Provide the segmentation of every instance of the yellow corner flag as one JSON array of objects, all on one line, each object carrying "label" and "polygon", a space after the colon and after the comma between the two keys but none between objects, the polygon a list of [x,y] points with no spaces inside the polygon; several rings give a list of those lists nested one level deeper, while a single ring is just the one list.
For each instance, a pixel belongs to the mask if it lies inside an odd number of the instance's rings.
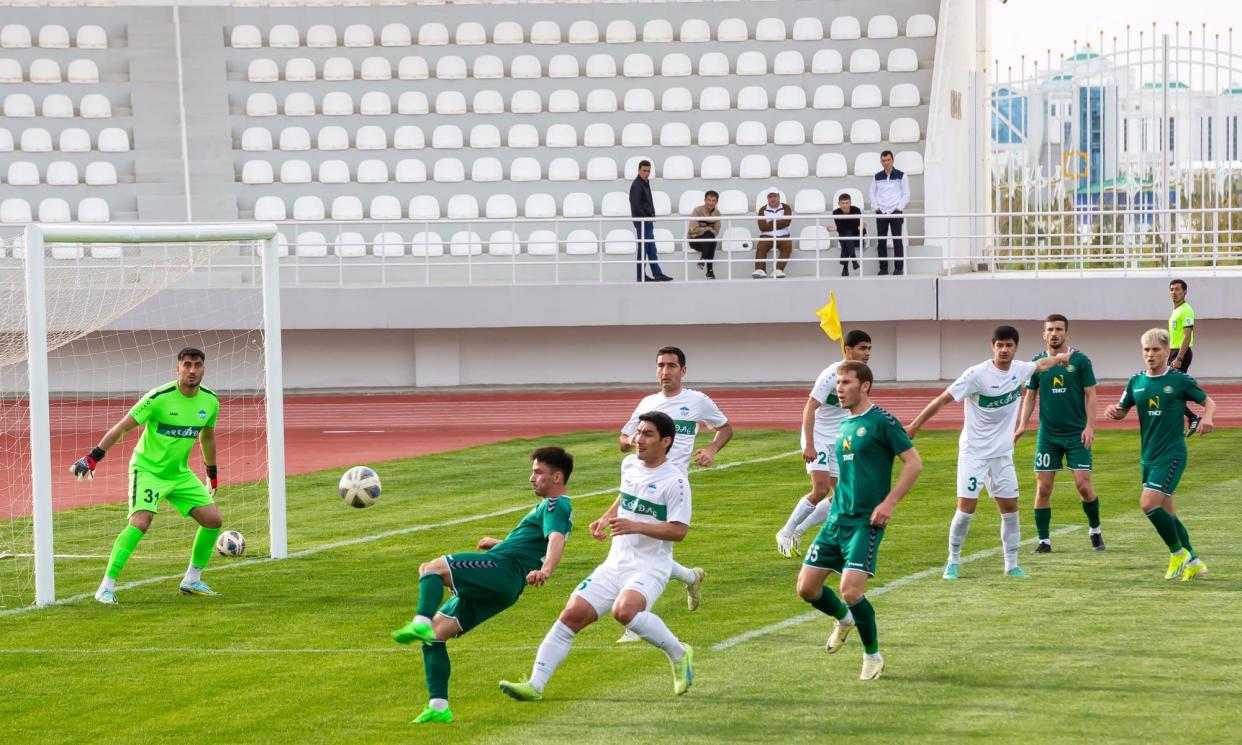
[{"label": "yellow corner flag", "polygon": [[820,326],[829,339],[838,341],[841,346],[842,355],[844,355],[844,342],[840,318],[834,292],[830,291],[830,298],[828,303],[816,311],[816,315],[820,318]]}]

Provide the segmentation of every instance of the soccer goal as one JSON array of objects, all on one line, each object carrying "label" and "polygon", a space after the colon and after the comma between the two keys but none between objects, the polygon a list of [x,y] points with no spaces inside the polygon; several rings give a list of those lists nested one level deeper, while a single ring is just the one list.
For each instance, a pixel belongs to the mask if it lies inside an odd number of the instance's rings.
[{"label": "soccer goal", "polygon": [[[104,571],[113,540],[129,519],[128,465],[142,429],[131,431],[97,466],[94,480],[76,481],[69,469],[148,391],[176,380],[177,352],[187,346],[206,353],[202,385],[218,396],[220,407],[214,431],[220,487],[216,497],[226,528],[241,531],[248,541],[246,558],[287,556],[285,497],[279,279],[274,224],[253,223],[204,225],[29,225],[22,234],[0,242],[0,614],[90,594]],[[196,525],[164,502],[121,580],[141,582],[183,570]],[[203,455],[197,444],[189,459],[190,469],[204,479]]]}]

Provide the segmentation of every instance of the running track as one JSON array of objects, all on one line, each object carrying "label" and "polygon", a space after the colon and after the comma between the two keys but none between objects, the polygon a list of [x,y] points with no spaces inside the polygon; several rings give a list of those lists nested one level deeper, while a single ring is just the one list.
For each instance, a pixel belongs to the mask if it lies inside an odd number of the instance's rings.
[{"label": "running track", "polygon": [[[633,391],[569,392],[565,393],[528,392],[354,396],[293,396],[286,399],[286,467],[290,475],[462,448],[517,437],[538,437],[585,430],[617,430],[628,418],[642,393]],[[103,432],[128,411],[128,402],[80,401],[53,403],[54,477],[57,509],[115,500],[126,491],[125,452],[113,452],[91,484],[75,484],[67,473],[68,465],[92,446]],[[266,466],[257,446],[263,440],[262,407],[251,401],[223,401],[217,430],[223,478],[229,482],[263,478]],[[738,430],[768,428],[791,430],[790,449],[794,447],[806,390],[707,390]],[[25,415],[11,406],[0,415],[0,474],[5,483],[22,483]],[[878,389],[872,398],[904,422],[909,422],[940,389]],[[1218,405],[1216,424],[1221,427],[1242,427],[1242,384],[1207,386]],[[950,404],[927,428],[958,429],[962,423],[962,407]],[[29,512],[25,498],[8,505],[0,493],[0,519]],[[1120,386],[1100,386],[1100,410],[1119,396]],[[1099,428],[1136,428],[1134,416],[1121,423],[1100,419]],[[227,447],[241,439],[249,443],[244,447]]]}]

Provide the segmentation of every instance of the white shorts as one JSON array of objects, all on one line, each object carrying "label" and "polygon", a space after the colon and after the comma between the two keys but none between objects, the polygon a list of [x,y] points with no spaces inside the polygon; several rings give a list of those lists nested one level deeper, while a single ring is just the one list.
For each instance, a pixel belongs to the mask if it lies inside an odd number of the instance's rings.
[{"label": "white shorts", "polygon": [[602,563],[591,575],[580,583],[571,595],[577,595],[590,604],[594,609],[598,618],[603,618],[609,614],[616,599],[625,590],[634,590],[641,593],[646,599],[646,610],[651,610],[661,595],[668,581],[668,574],[640,569],[619,570]]},{"label": "white shorts", "polygon": [[985,488],[989,496],[996,498],[1016,498],[1020,494],[1012,455],[983,459],[959,455],[957,462],[957,496],[961,498],[976,499]]},{"label": "white shorts", "polygon": [[[816,430],[814,434],[816,454],[816,458],[806,465],[806,470],[809,474],[814,471],[824,471],[835,477],[839,475],[839,470],[835,450],[835,436],[831,437]],[[800,445],[805,450],[806,444],[804,434],[800,438]]]}]

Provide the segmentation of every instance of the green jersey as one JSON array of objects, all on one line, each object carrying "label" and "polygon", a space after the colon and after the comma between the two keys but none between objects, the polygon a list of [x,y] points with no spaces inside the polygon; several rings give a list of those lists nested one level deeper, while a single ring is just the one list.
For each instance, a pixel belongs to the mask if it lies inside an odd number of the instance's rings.
[{"label": "green jersey", "polygon": [[548,540],[552,533],[560,533],[568,538],[572,528],[572,502],[568,497],[544,498],[530,510],[502,542],[490,549],[487,553],[512,559],[520,566],[524,574],[541,568],[547,552]]},{"label": "green jersey", "polygon": [[174,480],[190,472],[188,458],[202,429],[215,427],[220,403],[215,393],[200,385],[194,397],[187,397],[179,392],[177,381],[149,390],[131,409],[129,414],[138,424],[145,425],[145,430],[131,457],[129,466],[165,479]]},{"label": "green jersey", "polygon": [[1162,375],[1151,377],[1145,372],[1134,375],[1129,380],[1118,405],[1124,408],[1136,407],[1138,414],[1141,433],[1141,463],[1145,464],[1174,459],[1186,460],[1187,451],[1183,431],[1183,423],[1187,401],[1202,403],[1208,396],[1191,376],[1168,367]]},{"label": "green jersey", "polygon": [[1187,331],[1191,333],[1189,347],[1193,349],[1193,329],[1195,320],[1193,309],[1189,303],[1184,302],[1174,308],[1168,320],[1168,328],[1170,337],[1171,349],[1176,352],[1181,346]]},{"label": "green jersey", "polygon": [[911,449],[913,445],[899,421],[884,409],[873,405],[860,415],[847,417],[841,424],[836,443],[836,453],[840,473],[829,516],[828,523],[844,525],[864,525],[869,523],[872,512],[890,493],[894,457]]},{"label": "green jersey", "polygon": [[[1072,350],[1067,364],[1059,365],[1043,372],[1035,372],[1027,383],[1027,389],[1039,391],[1039,428],[1041,433],[1060,438],[1078,438],[1089,423],[1085,405],[1085,388],[1097,385],[1092,365],[1086,355],[1077,350]],[[1046,351],[1034,356],[1031,361],[1037,361],[1048,356]]]}]

